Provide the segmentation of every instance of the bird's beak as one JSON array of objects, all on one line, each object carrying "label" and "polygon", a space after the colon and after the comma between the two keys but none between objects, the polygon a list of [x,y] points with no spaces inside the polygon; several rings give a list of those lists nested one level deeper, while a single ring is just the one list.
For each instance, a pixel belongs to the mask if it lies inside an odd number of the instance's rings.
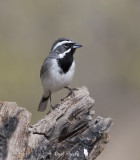
[{"label": "bird's beak", "polygon": [[76,48],[74,49],[79,48],[83,46],[77,43],[74,43],[73,48]]}]

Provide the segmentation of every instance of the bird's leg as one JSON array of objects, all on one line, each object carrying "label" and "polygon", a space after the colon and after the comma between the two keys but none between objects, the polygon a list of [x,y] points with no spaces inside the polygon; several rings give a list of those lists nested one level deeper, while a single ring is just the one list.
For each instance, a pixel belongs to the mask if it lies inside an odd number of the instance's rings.
[{"label": "bird's leg", "polygon": [[49,92],[50,104],[50,110],[51,112],[53,108],[54,109],[58,107],[59,105],[58,104],[54,106],[52,105],[51,92],[50,90]]},{"label": "bird's leg", "polygon": [[50,110],[51,112],[53,108],[54,109],[53,105],[52,105],[51,92],[50,90],[49,92],[50,104]]},{"label": "bird's leg", "polygon": [[67,86],[65,87],[63,87],[69,90],[69,92],[66,97],[65,97],[62,99],[60,100],[62,101],[66,98],[70,96],[70,95],[75,96],[74,91],[79,89],[75,88],[71,88]]}]

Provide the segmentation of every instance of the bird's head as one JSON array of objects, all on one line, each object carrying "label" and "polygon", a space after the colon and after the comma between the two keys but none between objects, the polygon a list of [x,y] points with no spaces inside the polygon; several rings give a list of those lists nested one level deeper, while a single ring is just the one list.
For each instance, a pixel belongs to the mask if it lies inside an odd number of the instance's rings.
[{"label": "bird's head", "polygon": [[51,49],[51,53],[54,53],[56,55],[57,53],[58,58],[62,58],[67,54],[71,54],[73,56],[74,53],[76,49],[81,47],[83,46],[70,39],[62,38],[60,38],[54,42],[52,47]]}]

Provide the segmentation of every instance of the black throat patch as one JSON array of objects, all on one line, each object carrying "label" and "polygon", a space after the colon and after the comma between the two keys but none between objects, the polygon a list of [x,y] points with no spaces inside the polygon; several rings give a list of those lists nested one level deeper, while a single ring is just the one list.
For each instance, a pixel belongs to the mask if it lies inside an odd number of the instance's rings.
[{"label": "black throat patch", "polygon": [[67,73],[69,70],[71,66],[74,59],[73,57],[73,53],[71,52],[69,53],[67,53],[63,58],[59,59],[57,59],[58,61],[58,63],[59,67],[63,70],[59,72],[62,74]]}]

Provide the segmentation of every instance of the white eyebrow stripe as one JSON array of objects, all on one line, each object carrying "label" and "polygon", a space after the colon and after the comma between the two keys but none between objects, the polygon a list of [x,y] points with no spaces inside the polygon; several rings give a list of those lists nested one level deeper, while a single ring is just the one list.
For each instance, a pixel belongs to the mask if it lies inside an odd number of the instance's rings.
[{"label": "white eyebrow stripe", "polygon": [[53,51],[59,46],[66,43],[74,43],[71,41],[61,41],[63,42],[59,42],[54,46]]},{"label": "white eyebrow stripe", "polygon": [[59,54],[59,58],[63,58],[66,54],[67,52],[68,54],[71,50],[71,48],[67,50],[63,53],[61,54]]}]

